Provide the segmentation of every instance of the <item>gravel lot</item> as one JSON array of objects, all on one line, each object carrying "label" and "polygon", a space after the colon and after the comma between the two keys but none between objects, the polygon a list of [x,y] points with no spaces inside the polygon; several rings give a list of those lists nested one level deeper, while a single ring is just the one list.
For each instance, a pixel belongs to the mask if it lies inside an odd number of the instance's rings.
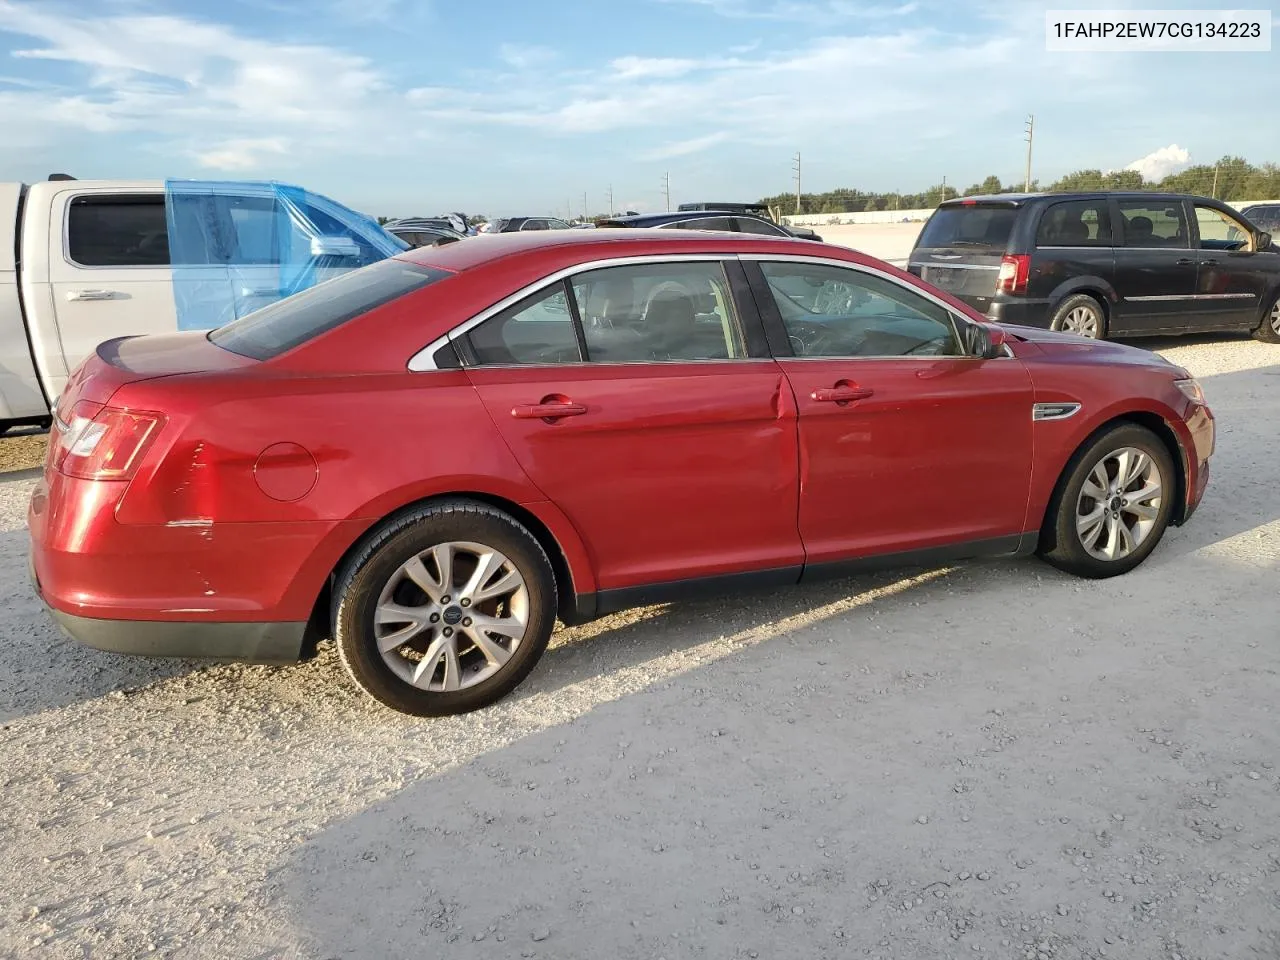
[{"label": "gravel lot", "polygon": [[1171,532],[1144,568],[1117,580],[1085,584],[1032,561],[864,577],[818,587],[637,611],[559,634],[541,666],[514,698],[480,714],[440,721],[410,720],[378,708],[349,686],[330,649],[305,666],[274,668],[131,660],[83,649],[53,630],[26,586],[24,513],[30,472],[0,477],[0,874],[0,956],[53,957],[558,958],[1149,958],[1199,960],[1280,956],[1280,751],[1276,572],[1280,549],[1280,349],[1236,338],[1154,345],[1201,377],[1221,427],[1208,497],[1192,524]]}]

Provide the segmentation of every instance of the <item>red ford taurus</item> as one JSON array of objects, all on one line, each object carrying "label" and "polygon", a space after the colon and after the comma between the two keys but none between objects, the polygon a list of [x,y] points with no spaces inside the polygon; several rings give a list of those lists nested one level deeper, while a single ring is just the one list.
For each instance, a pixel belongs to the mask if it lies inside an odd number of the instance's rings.
[{"label": "red ford taurus", "polygon": [[415,714],[447,714],[478,708],[510,692],[535,666],[558,618],[571,624],[631,606],[737,587],[788,584],[874,567],[1033,553],[1086,578],[1122,575],[1146,559],[1170,524],[1183,524],[1201,501],[1214,442],[1214,419],[1188,372],[1142,350],[1039,330],[990,326],[963,304],[896,269],[847,249],[804,241],[709,233],[563,231],[512,235],[415,251],[332,280],[214,331],[110,340],[76,371],[59,402],[46,468],[29,505],[33,568],[38,591],[65,630],[93,647],[138,654],[290,661],[331,635],[356,683],[387,706]]}]

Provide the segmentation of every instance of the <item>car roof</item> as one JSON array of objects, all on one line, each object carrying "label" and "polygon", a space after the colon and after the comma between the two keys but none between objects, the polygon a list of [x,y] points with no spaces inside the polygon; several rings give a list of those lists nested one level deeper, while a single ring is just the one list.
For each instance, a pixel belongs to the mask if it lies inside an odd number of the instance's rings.
[{"label": "car roof", "polygon": [[677,255],[681,253],[743,253],[772,251],[789,255],[801,252],[814,257],[827,257],[874,265],[879,262],[849,249],[800,239],[749,234],[688,230],[642,231],[618,230],[567,230],[550,232],[524,232],[489,235],[442,247],[417,249],[399,254],[402,259],[455,272],[459,272],[504,258],[550,256],[554,258],[579,262],[592,259],[650,255]]},{"label": "car roof", "polygon": [[678,222],[707,219],[714,216],[751,217],[758,219],[755,215],[736,211],[712,209],[700,209],[614,217],[608,218],[601,222],[612,224],[619,224],[629,226],[642,226],[672,222]]},{"label": "car roof", "polygon": [[1168,192],[1133,190],[1097,190],[1093,191],[1078,191],[984,194],[949,199],[939,204],[940,208],[973,205],[979,203],[1007,203],[1013,205],[1019,205],[1035,200],[1068,200],[1104,197],[1119,199],[1184,200],[1219,202],[1210,198],[1197,195]]}]

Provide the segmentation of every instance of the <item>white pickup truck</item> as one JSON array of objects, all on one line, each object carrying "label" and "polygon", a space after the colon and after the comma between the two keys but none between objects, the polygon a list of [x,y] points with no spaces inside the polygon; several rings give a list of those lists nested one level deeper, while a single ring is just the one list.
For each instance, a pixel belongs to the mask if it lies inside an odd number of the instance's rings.
[{"label": "white pickup truck", "polygon": [[408,247],[372,220],[320,195],[273,183],[178,181],[83,181],[57,176],[36,184],[0,183],[0,433],[17,424],[45,424],[70,372],[103,341],[121,336],[213,327],[331,276],[387,257]]}]

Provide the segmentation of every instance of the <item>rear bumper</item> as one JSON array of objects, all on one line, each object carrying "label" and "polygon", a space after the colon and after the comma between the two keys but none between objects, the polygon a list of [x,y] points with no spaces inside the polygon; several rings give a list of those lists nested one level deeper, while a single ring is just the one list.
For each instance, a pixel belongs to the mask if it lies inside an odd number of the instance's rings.
[{"label": "rear bumper", "polygon": [[1008,300],[992,300],[986,307],[986,317],[993,322],[1043,328],[1048,328],[1050,322],[1048,301],[1036,299],[1012,299]]},{"label": "rear bumper", "polygon": [[116,653],[145,656],[246,661],[257,663],[291,663],[300,660],[307,622],[205,622],[105,619],[79,616],[55,609],[43,593],[33,559],[28,566],[33,589],[59,627],[75,640],[93,648]]}]

